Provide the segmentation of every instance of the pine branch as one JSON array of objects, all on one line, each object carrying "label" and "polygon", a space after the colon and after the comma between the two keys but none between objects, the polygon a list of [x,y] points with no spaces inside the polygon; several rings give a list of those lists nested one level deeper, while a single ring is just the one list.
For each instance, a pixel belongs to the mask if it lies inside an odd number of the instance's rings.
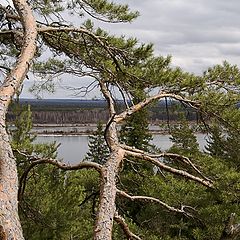
[{"label": "pine branch", "polygon": [[189,213],[184,210],[185,209],[187,208],[196,210],[189,206],[183,205],[182,205],[180,209],[173,207],[167,204],[156,198],[147,196],[132,196],[123,191],[119,190],[117,190],[117,194],[128,199],[132,201],[138,200],[142,201],[153,202],[160,204],[163,207],[169,211],[177,213],[180,213],[185,215],[189,217],[193,217],[192,214]]},{"label": "pine branch", "polygon": [[97,170],[100,174],[102,166],[99,164],[92,162],[80,162],[79,164],[73,165],[69,165],[58,161],[54,159],[46,159],[32,158],[31,160],[35,159],[25,171],[22,175],[19,181],[18,200],[22,199],[24,192],[27,180],[27,177],[30,171],[36,166],[42,164],[48,164],[53,165],[65,171],[70,171],[74,170],[87,169],[91,168]]},{"label": "pine branch", "polygon": [[189,158],[179,154],[171,153],[164,152],[159,154],[151,154],[139,149],[136,149],[136,148],[124,145],[120,145],[124,148],[122,149],[128,150],[141,154],[145,155],[151,158],[155,158],[157,159],[166,157],[171,159],[178,160],[188,165],[192,168],[193,168],[195,172],[199,174],[202,178],[211,183],[213,183],[212,180],[203,175],[201,171],[195,166]]},{"label": "pine branch", "polygon": [[117,213],[119,212],[115,212],[114,219],[120,226],[127,237],[127,239],[132,240],[142,240],[142,239],[133,233],[131,231],[124,218]]},{"label": "pine branch", "polygon": [[142,159],[147,161],[151,163],[168,172],[184,177],[184,178],[192,180],[201,184],[209,188],[214,188],[213,183],[210,181],[193,175],[183,170],[179,170],[169,166],[154,158],[149,156],[143,152],[143,153],[136,152],[134,151],[126,150],[125,154],[133,157],[137,160],[138,159]]},{"label": "pine branch", "polygon": [[156,100],[159,100],[163,98],[172,98],[179,101],[184,102],[194,109],[196,109],[200,106],[199,102],[190,100],[182,97],[182,96],[171,93],[167,93],[163,92],[147,98],[143,101],[139,102],[139,103],[134,105],[125,111],[115,116],[115,120],[117,124],[118,123],[123,122],[126,118],[130,116],[136,112],[142,109],[151,103]]}]

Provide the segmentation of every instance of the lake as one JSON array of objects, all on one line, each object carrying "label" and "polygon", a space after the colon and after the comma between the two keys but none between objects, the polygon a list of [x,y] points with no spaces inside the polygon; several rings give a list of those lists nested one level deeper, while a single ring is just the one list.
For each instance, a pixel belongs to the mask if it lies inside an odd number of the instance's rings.
[{"label": "lake", "polygon": [[[81,161],[84,157],[88,150],[88,136],[86,135],[65,135],[61,136],[53,135],[38,135],[36,141],[36,142],[41,143],[47,143],[55,141],[58,143],[62,143],[58,149],[58,159],[63,159],[64,162],[74,164],[72,163],[77,163]],[[169,135],[155,134],[157,135],[153,135],[153,138],[152,143],[156,145],[158,147],[163,151],[169,149],[172,145],[172,143],[169,138],[171,136]],[[200,150],[204,150],[204,146],[206,145],[206,141],[207,137],[206,134],[200,134],[200,133],[196,135],[200,146]]]}]

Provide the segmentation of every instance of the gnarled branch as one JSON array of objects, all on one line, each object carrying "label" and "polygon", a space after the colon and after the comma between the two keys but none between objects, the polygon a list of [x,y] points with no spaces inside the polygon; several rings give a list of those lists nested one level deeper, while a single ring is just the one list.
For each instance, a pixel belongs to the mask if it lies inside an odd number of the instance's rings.
[{"label": "gnarled branch", "polygon": [[140,153],[132,151],[126,150],[125,154],[129,156],[135,157],[135,159],[142,159],[147,161],[151,163],[168,172],[184,177],[184,178],[192,180],[201,184],[209,188],[214,188],[212,182],[207,180],[193,175],[183,170],[179,170],[169,166],[163,163],[158,160],[143,153]]},{"label": "gnarled branch", "polygon": [[193,208],[188,206],[182,205],[180,209],[173,207],[167,204],[156,198],[147,196],[132,196],[123,191],[119,190],[117,192],[118,196],[119,195],[126,198],[131,200],[132,201],[138,200],[143,201],[154,202],[159,204],[163,207],[169,211],[177,213],[179,213],[183,214],[187,216],[193,217],[192,214],[189,213],[184,210],[185,208],[189,208],[193,209]]},{"label": "gnarled branch", "polygon": [[180,161],[188,165],[192,168],[193,168],[195,172],[199,174],[201,177],[210,182],[212,182],[212,180],[203,175],[199,169],[195,166],[191,160],[187,157],[179,154],[173,153],[164,152],[157,154],[148,153],[142,150],[130,146],[124,145],[120,145],[124,148],[123,149],[132,151],[138,153],[143,154],[149,157],[159,159],[157,158],[162,158],[166,157],[172,159]]},{"label": "gnarled branch", "polygon": [[55,166],[65,171],[69,171],[76,170],[92,168],[96,170],[100,173],[101,171],[102,166],[99,164],[92,162],[80,162],[79,164],[73,165],[69,165],[58,161],[54,159],[38,159],[34,161],[30,164],[30,165],[25,171],[21,177],[19,181],[18,199],[20,200],[22,198],[25,188],[28,174],[34,167],[40,164],[50,164]]},{"label": "gnarled branch", "polygon": [[120,226],[127,237],[127,239],[132,240],[142,240],[142,239],[133,233],[132,233],[127,224],[124,218],[117,213],[119,212],[115,212],[114,219]]},{"label": "gnarled branch", "polygon": [[151,102],[164,98],[172,98],[176,100],[184,102],[196,110],[199,105],[200,104],[196,101],[193,101],[182,97],[182,96],[171,93],[167,93],[163,92],[147,98],[143,101],[139,102],[139,103],[134,105],[125,111],[115,116],[115,119],[116,123],[119,123],[123,121],[128,117],[138,111],[150,104]]}]

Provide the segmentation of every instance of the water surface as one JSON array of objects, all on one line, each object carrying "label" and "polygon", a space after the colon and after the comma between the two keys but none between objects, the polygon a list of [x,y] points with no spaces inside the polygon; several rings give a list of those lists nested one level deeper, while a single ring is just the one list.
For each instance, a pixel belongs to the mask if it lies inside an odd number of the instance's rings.
[{"label": "water surface", "polygon": [[[82,161],[88,150],[88,136],[84,135],[78,136],[80,135],[75,135],[71,136],[67,135],[60,136],[44,135],[45,136],[39,135],[36,141],[39,142],[43,143],[47,143],[55,141],[61,144],[58,150],[58,159],[63,159],[64,162],[71,163],[77,163],[81,161]],[[165,135],[155,134],[157,135],[153,135],[153,138],[152,143],[154,144],[158,147],[163,151],[168,149],[172,146],[172,142],[170,140],[170,135]],[[204,146],[206,145],[206,134],[197,134],[197,139],[199,143],[201,151],[202,150],[204,150]]]}]

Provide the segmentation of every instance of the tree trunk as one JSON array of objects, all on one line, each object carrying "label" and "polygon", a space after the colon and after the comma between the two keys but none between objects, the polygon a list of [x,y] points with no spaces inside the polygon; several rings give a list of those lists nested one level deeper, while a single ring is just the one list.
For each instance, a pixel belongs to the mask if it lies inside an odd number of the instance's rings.
[{"label": "tree trunk", "polygon": [[14,0],[13,2],[16,9],[19,14],[23,28],[24,40],[20,56],[19,56],[15,65],[0,87],[0,239],[13,240],[24,240],[18,214],[18,202],[17,198],[18,184],[17,172],[15,158],[14,158],[6,128],[5,120],[9,104],[14,95],[21,85],[28,71],[31,60],[34,56],[36,47],[36,42],[37,32],[36,23],[29,6],[25,0]]},{"label": "tree trunk", "polygon": [[124,157],[124,150],[120,148],[116,148],[111,154],[107,162],[102,169],[101,179],[100,200],[98,214],[95,227],[94,236],[95,240],[112,240],[112,232],[113,222],[115,211],[115,207],[116,191],[117,191],[116,184],[116,178],[118,173],[119,167]]},{"label": "tree trunk", "polygon": [[[15,161],[9,141],[8,135],[4,126],[1,123],[0,128],[0,239],[15,239],[19,240],[23,239],[22,231],[18,215],[18,203],[17,198],[18,182],[16,165]],[[2,115],[1,118],[2,121]]]}]

